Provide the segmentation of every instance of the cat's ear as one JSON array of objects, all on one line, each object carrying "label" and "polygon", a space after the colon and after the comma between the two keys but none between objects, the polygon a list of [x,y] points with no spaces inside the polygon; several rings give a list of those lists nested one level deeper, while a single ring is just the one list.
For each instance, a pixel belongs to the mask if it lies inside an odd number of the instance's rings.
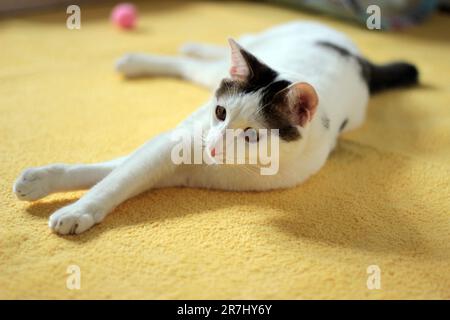
[{"label": "cat's ear", "polygon": [[233,80],[243,81],[247,81],[251,77],[252,73],[251,67],[248,64],[243,53],[245,51],[234,39],[230,38],[228,40],[230,46],[231,52],[231,65],[229,73]]},{"label": "cat's ear", "polygon": [[271,79],[276,77],[276,72],[260,61],[253,55],[240,46],[236,41],[231,38],[228,39],[231,51],[231,65],[229,73],[232,79],[243,82],[256,82],[258,83],[266,80],[267,79]]},{"label": "cat's ear", "polygon": [[317,109],[318,101],[318,97],[314,87],[309,84],[305,82],[299,82],[291,85],[282,92],[284,95],[284,108],[286,108],[288,118],[291,123],[297,125],[304,127],[309,121],[311,121]]}]

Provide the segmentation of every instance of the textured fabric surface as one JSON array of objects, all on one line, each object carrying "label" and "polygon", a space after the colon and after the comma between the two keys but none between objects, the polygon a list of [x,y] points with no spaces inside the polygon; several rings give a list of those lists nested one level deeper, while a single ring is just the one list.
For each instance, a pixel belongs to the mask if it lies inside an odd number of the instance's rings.
[{"label": "textured fabric surface", "polygon": [[[113,28],[107,19],[110,8],[82,6],[82,30],[67,30],[65,7],[53,13],[28,15],[0,21],[0,207],[0,298],[314,298],[450,298],[450,189],[450,89],[449,85],[450,63],[450,23],[448,17],[436,15],[423,25],[400,33],[384,33],[366,30],[350,24],[281,7],[252,3],[188,3],[140,4],[140,26],[135,32],[121,32]],[[423,83],[420,87],[383,93],[371,99],[367,121],[363,127],[342,137],[323,169],[304,184],[294,189],[260,193],[243,193],[174,188],[148,192],[124,203],[101,224],[80,236],[59,236],[51,233],[47,225],[48,216],[55,210],[77,199],[83,192],[56,194],[31,204],[17,201],[11,191],[13,181],[23,168],[55,162],[80,163],[102,161],[128,153],[154,135],[172,127],[196,109],[210,95],[206,90],[180,80],[159,78],[126,81],[113,71],[114,60],[126,52],[137,51],[173,54],[184,40],[224,43],[227,36],[256,31],[291,19],[319,19],[350,34],[366,55],[378,62],[403,58],[419,65]],[[81,290],[66,289],[67,267],[73,264],[81,268]],[[381,290],[367,289],[367,267],[375,264],[381,269]]]}]

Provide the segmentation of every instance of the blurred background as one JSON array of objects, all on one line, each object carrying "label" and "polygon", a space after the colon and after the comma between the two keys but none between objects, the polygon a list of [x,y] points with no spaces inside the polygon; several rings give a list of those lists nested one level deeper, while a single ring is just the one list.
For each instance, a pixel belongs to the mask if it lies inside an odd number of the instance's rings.
[{"label": "blurred background", "polygon": [[[445,12],[449,12],[450,8],[450,0],[380,0],[376,1],[368,0],[249,0],[253,2],[263,2],[289,6],[301,10],[309,10],[327,14],[341,18],[356,21],[365,24],[368,14],[366,8],[371,5],[375,5],[379,6],[383,13],[382,18],[382,29],[396,29],[405,27],[419,23],[429,15],[438,10]],[[78,2],[63,0],[0,0],[0,14],[5,16],[14,14],[18,14],[35,10],[46,10],[59,7],[57,6],[76,4],[86,4],[93,1],[76,1]],[[115,2],[105,0],[95,1],[96,5],[102,4],[106,5],[110,5]],[[139,2],[149,2],[147,1],[136,1]],[[215,2],[224,2],[218,0]]]}]

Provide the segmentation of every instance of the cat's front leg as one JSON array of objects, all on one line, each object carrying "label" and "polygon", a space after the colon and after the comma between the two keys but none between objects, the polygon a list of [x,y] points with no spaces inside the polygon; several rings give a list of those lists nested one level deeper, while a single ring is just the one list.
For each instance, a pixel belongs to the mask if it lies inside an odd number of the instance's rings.
[{"label": "cat's front leg", "polygon": [[13,187],[13,191],[19,200],[32,201],[40,199],[53,192],[56,188],[55,184],[63,176],[65,169],[65,164],[54,164],[46,166],[26,169],[21,173],[14,183]]},{"label": "cat's front leg", "polygon": [[148,142],[129,157],[120,165],[76,202],[68,206],[61,208],[51,215],[49,222],[49,227],[54,231],[61,234],[78,234],[87,230],[95,224],[100,222],[119,204],[132,197],[157,185],[160,180],[172,177],[177,167],[171,160],[171,150],[175,142],[171,142],[170,133],[162,134]]},{"label": "cat's front leg", "polygon": [[40,199],[51,193],[65,191],[86,189],[91,187],[106,176],[126,159],[126,157],[122,157],[107,162],[88,164],[52,164],[40,167],[28,168],[21,173],[14,183],[13,190],[19,200],[32,201]]}]

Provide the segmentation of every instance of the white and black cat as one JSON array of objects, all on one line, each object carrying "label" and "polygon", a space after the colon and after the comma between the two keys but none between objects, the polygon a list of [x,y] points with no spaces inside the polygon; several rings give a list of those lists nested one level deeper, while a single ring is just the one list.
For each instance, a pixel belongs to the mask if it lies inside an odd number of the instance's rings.
[{"label": "white and black cat", "polygon": [[[55,192],[92,188],[77,201],[56,211],[49,219],[50,228],[60,234],[78,234],[98,223],[120,203],[148,189],[172,186],[198,187],[240,191],[249,190],[264,190],[292,187],[301,183],[323,166],[340,133],[357,127],[364,121],[369,94],[385,88],[417,84],[418,72],[413,65],[401,62],[378,66],[364,59],[350,39],[341,33],[320,24],[308,22],[294,22],[275,27],[258,34],[242,36],[237,42],[229,40],[230,48],[199,44],[187,44],[181,48],[182,55],[174,57],[140,54],[128,54],[117,62],[117,70],[128,77],[162,75],[179,76],[215,90],[211,99],[177,127],[152,139],[128,156],[102,163],[77,165],[55,164],[25,170],[16,181],[13,189],[19,199],[33,201]],[[245,133],[250,129],[273,129],[279,140],[279,161],[277,174],[263,176],[257,169],[259,164],[175,164],[171,157],[176,142],[171,137],[178,132],[185,135],[199,126],[203,129],[202,149],[214,159],[218,142],[223,139],[225,129],[242,129],[241,139],[247,144],[259,144],[257,135],[251,141]]]}]

